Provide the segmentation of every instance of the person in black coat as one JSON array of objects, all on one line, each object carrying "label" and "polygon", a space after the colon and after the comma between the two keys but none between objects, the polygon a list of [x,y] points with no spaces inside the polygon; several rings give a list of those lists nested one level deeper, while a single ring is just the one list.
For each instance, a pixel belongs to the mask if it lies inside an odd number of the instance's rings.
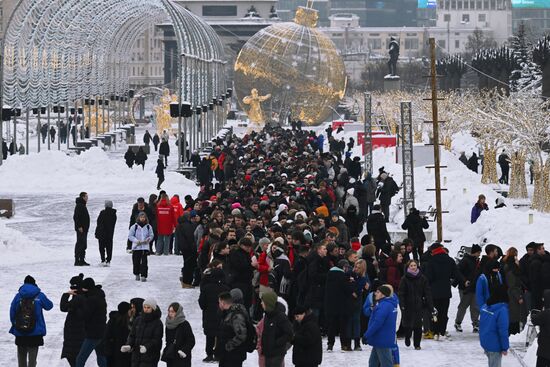
[{"label": "person in black coat", "polygon": [[206,157],[203,157],[197,169],[197,177],[200,184],[201,185],[205,185],[209,184],[212,180],[212,175],[211,164],[210,160]]},{"label": "person in black coat", "polygon": [[472,156],[468,159],[468,163],[467,165],[468,169],[472,170],[473,172],[478,173],[478,165],[479,167],[478,158],[476,154],[477,153],[472,153]]},{"label": "person in black coat", "polygon": [[160,139],[158,134],[156,132],[152,139],[154,146],[155,151],[157,151],[159,143],[160,143]]},{"label": "person in black coat", "polygon": [[415,260],[420,260],[421,257],[424,251],[424,243],[426,239],[423,229],[428,229],[429,225],[425,217],[421,217],[418,209],[412,207],[404,222],[401,226],[403,230],[407,230],[407,237],[412,240],[414,245],[413,252],[413,256]]},{"label": "person in black coat", "polygon": [[129,168],[132,168],[134,164],[136,157],[136,156],[131,147],[130,146],[124,156],[125,161]]},{"label": "person in black coat", "polygon": [[537,340],[538,341],[537,358],[537,367],[546,367],[550,366],[550,290],[546,290],[543,295],[544,299],[544,310],[541,312],[531,314],[531,320],[534,325],[539,326],[540,330]]},{"label": "person in black coat", "polygon": [[238,247],[231,249],[226,264],[229,276],[228,277],[228,285],[232,288],[239,288],[243,294],[243,302],[246,309],[250,308],[252,300],[252,294],[253,290],[251,281],[252,281],[254,269],[251,262],[251,258],[250,254],[252,250],[253,244],[249,237],[245,237],[239,241]]},{"label": "person in black coat", "polygon": [[6,160],[8,156],[8,152],[9,152],[8,146],[5,140],[3,140],[2,143],[2,154],[3,160]]},{"label": "person in black coat", "polygon": [[170,148],[167,140],[166,139],[162,139],[162,141],[160,144],[159,150],[159,154],[164,156],[165,164],[166,167],[168,163],[167,162],[168,157],[170,154]]},{"label": "person in black coat", "polygon": [[398,289],[399,303],[402,313],[401,325],[405,328],[405,342],[406,346],[410,346],[410,340],[412,335],[415,349],[419,350],[422,336],[423,313],[423,309],[433,310],[433,304],[430,286],[427,279],[420,270],[417,261],[412,260],[407,263],[405,275],[402,278]]},{"label": "person in black coat", "polygon": [[470,254],[466,253],[459,263],[457,268],[467,282],[469,282],[468,286],[462,283],[459,284],[460,303],[459,304],[455,321],[455,328],[458,332],[462,332],[461,324],[465,315],[467,309],[470,308],[470,316],[473,325],[474,331],[478,330],[479,320],[479,308],[476,299],[476,288],[477,280],[481,273],[479,257],[481,253],[481,247],[478,245],[473,245]]},{"label": "person in black coat", "polygon": [[133,323],[126,345],[121,347],[121,352],[126,353],[131,353],[132,367],[156,367],[160,359],[160,352],[162,347],[163,331],[163,325],[160,319],[162,314],[155,299],[145,299],[143,303],[143,312],[137,317]]},{"label": "person in black coat", "polygon": [[391,239],[386,226],[386,221],[384,215],[381,211],[380,205],[374,205],[373,209],[371,213],[367,219],[367,231],[369,235],[373,237],[377,252],[385,248],[387,244],[391,243]]},{"label": "person in black coat", "polygon": [[384,172],[380,175],[382,182],[382,186],[378,192],[380,203],[381,209],[384,215],[386,222],[389,222],[389,217],[390,215],[389,208],[391,204],[391,199],[399,192],[399,188],[393,178]]},{"label": "person in black coat", "polygon": [[98,365],[106,365],[106,358],[102,350],[101,342],[104,337],[106,328],[107,306],[105,298],[105,294],[100,285],[96,285],[92,278],[87,278],[82,281],[82,289],[85,297],[84,308],[84,324],[85,338],[83,342],[79,353],[76,359],[76,367],[84,367],[90,354],[95,350],[98,363]]},{"label": "person in black coat", "polygon": [[214,356],[214,349],[219,327],[221,320],[221,316],[219,312],[218,297],[221,293],[230,291],[229,287],[225,283],[225,275],[221,267],[221,262],[212,262],[208,269],[206,269],[201,278],[200,289],[200,293],[198,302],[202,312],[202,321],[203,331],[206,337],[206,345],[205,347],[206,357],[202,362],[213,362],[216,360]]},{"label": "person in black coat", "polygon": [[182,253],[183,259],[183,266],[181,270],[181,283],[183,288],[192,288],[191,284],[193,283],[193,274],[197,264],[197,246],[195,242],[194,233],[197,225],[191,221],[190,212],[184,212],[183,216],[178,219],[178,224],[175,231],[179,251]]},{"label": "person in black coat", "polygon": [[135,160],[135,164],[139,166],[140,165],[142,165],[143,171],[144,169],[145,163],[148,157],[147,156],[144,151],[142,147],[140,147],[137,154],[136,155]]},{"label": "person in black coat", "polygon": [[311,308],[313,313],[319,318],[321,317],[324,306],[324,299],[326,280],[327,274],[330,268],[327,256],[327,250],[326,245],[320,244],[307,256],[307,287],[305,299],[306,306]]},{"label": "person in black coat", "polygon": [[166,328],[166,348],[167,348],[172,344],[174,344],[177,355],[172,358],[166,355],[166,349],[163,355],[165,357],[169,357],[162,359],[167,363],[167,367],[191,367],[192,351],[195,345],[195,338],[189,322],[185,318],[182,306],[178,303],[171,303],[168,309],[168,314],[165,322]]},{"label": "person in black coat", "polygon": [[550,288],[550,252],[545,251],[544,244],[540,243],[536,245],[535,253],[531,257],[529,268],[529,281],[531,289],[531,309],[542,309],[543,303],[543,295],[545,290]]},{"label": "person in black coat", "polygon": [[129,353],[121,353],[121,347],[125,345],[131,328],[130,320],[131,306],[129,302],[120,302],[117,309],[118,310],[109,312],[109,320],[106,327],[105,337],[103,343],[108,367],[131,367],[131,359]]},{"label": "person in black coat", "polygon": [[152,137],[148,130],[146,130],[144,135],[143,137],[143,141],[145,145],[149,146],[152,139]]},{"label": "person in black coat", "polygon": [[360,157],[355,156],[350,164],[348,171],[349,175],[357,180],[361,177],[362,168],[361,167]]},{"label": "person in black coat", "polygon": [[456,263],[451,259],[441,244],[431,246],[431,255],[425,267],[425,274],[428,279],[431,288],[434,306],[437,310],[437,321],[433,326],[433,331],[437,339],[440,336],[444,337],[446,334],[448,318],[448,311],[451,295],[451,279],[468,287],[470,282],[465,281],[463,276],[458,270]]},{"label": "person in black coat", "polygon": [[340,334],[341,351],[351,351],[351,341],[349,337],[346,337],[346,330],[348,322],[348,318],[351,311],[351,300],[355,287],[355,282],[348,272],[350,271],[350,266],[348,260],[340,260],[337,265],[330,269],[326,276],[326,280],[324,306],[325,315],[328,323],[328,350],[332,351],[335,341],[336,334]]},{"label": "person in black coat", "polygon": [[77,238],[75,246],[75,266],[86,266],[90,264],[85,262],[85,258],[87,246],[87,236],[90,225],[90,217],[86,206],[88,199],[88,194],[85,192],[81,192],[79,196],[75,201],[76,203],[73,216],[74,226]]},{"label": "person in black coat", "polygon": [[157,166],[155,172],[158,178],[157,189],[157,190],[161,190],[161,185],[165,180],[165,176],[164,172],[165,168],[166,168],[164,164],[163,159],[160,155],[157,161]]},{"label": "person in black coat", "polygon": [[95,232],[95,236],[99,243],[99,249],[102,265],[109,266],[112,258],[113,239],[115,226],[117,219],[116,211],[113,207],[113,202],[108,199],[105,203],[105,209],[101,211],[97,219],[97,224]]},{"label": "person in black coat", "polygon": [[293,330],[292,325],[285,313],[285,309],[283,305],[277,302],[277,294],[272,291],[268,291],[262,294],[261,299],[262,306],[265,312],[263,330],[261,336],[261,341],[262,353],[265,357],[265,367],[278,366],[282,366],[287,349],[287,345],[291,342],[293,335]]},{"label": "person in black coat", "polygon": [[292,362],[297,367],[318,367],[322,362],[322,338],[320,329],[315,316],[306,308],[302,306],[297,306],[295,309],[294,336],[293,341],[293,349]]},{"label": "person in black coat", "polygon": [[70,290],[62,295],[60,303],[60,310],[67,313],[63,329],[63,343],[61,359],[66,358],[70,366],[73,367],[76,365],[76,358],[80,350],[83,341],[85,337],[84,326],[84,305],[85,299],[82,293],[81,286],[83,279],[83,273],[71,278],[70,283]]}]

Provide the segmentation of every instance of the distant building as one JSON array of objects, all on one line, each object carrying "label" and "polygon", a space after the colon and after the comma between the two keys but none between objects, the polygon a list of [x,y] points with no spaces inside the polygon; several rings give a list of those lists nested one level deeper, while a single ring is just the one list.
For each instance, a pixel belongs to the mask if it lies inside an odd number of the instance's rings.
[{"label": "distant building", "polygon": [[550,1],[538,0],[532,0],[528,1],[524,0],[512,0],[512,12],[513,32],[516,33],[520,23],[524,23],[531,37],[535,38],[539,38],[549,33],[550,33]]}]

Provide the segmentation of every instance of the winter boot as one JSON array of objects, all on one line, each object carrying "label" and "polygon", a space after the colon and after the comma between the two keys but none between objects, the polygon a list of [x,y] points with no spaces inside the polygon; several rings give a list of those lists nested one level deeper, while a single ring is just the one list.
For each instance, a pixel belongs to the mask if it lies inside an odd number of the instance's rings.
[{"label": "winter boot", "polygon": [[147,278],[142,276],[141,279],[142,282],[146,282],[147,280]]},{"label": "winter boot", "polygon": [[140,280],[140,275],[135,275],[135,279],[136,281],[140,281],[141,279]]},{"label": "winter boot", "polygon": [[433,332],[429,331],[428,331],[424,333],[423,336],[424,339],[434,339],[434,335]]},{"label": "winter boot", "polygon": [[203,361],[203,363],[210,363],[214,362],[214,359],[212,355],[209,355],[201,361]]},{"label": "winter boot", "polygon": [[328,344],[327,348],[327,352],[332,352],[333,350],[333,346],[332,344]]},{"label": "winter boot", "polygon": [[455,323],[454,326],[457,332],[463,332],[463,330],[461,326],[461,324],[457,323]]}]

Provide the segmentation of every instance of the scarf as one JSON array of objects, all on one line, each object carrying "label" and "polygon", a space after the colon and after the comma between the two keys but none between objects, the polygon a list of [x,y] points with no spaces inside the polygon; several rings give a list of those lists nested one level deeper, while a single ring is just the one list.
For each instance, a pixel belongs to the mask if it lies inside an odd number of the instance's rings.
[{"label": "scarf", "polygon": [[167,316],[165,324],[167,329],[172,330],[176,328],[185,321],[186,321],[185,315],[184,315],[182,306],[180,305],[177,312],[176,311],[176,316],[172,319],[171,319]]},{"label": "scarf", "polygon": [[410,274],[415,277],[418,276],[419,272],[420,274],[420,269],[418,268],[415,270],[417,271],[413,271],[409,269],[407,269],[407,273]]}]

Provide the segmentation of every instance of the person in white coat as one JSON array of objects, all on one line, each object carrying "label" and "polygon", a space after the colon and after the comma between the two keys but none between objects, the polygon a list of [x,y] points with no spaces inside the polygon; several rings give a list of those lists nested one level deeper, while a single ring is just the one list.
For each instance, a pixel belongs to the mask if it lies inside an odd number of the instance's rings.
[{"label": "person in white coat", "polygon": [[137,222],[133,225],[130,228],[128,239],[132,244],[132,251],[133,271],[136,281],[146,282],[148,274],[148,267],[147,258],[150,250],[149,243],[154,239],[154,231],[152,227],[148,222],[147,216],[143,211],[138,214]]}]

